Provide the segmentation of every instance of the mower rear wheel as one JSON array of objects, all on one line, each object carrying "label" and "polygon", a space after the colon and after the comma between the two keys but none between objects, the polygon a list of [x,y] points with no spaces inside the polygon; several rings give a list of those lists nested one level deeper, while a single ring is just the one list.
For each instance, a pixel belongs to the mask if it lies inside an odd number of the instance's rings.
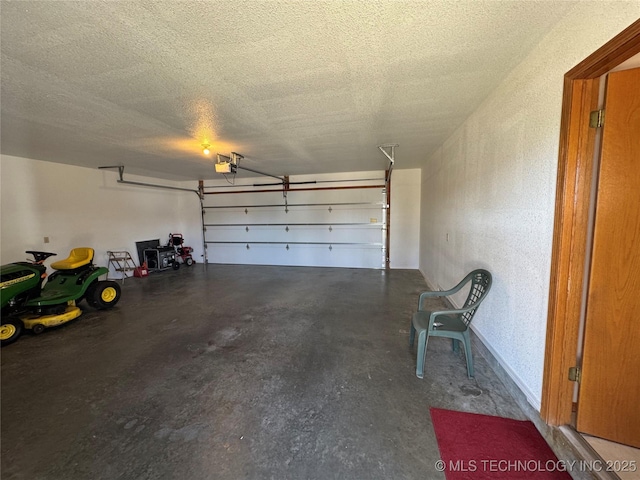
[{"label": "mower rear wheel", "polygon": [[185,264],[188,266],[192,266],[194,262],[194,260],[190,257],[188,257],[187,259],[186,257]]},{"label": "mower rear wheel", "polygon": [[116,305],[120,298],[121,294],[121,289],[119,284],[113,281],[97,281],[88,288],[86,296],[87,302],[93,307],[97,309],[107,309]]},{"label": "mower rear wheel", "polygon": [[22,321],[16,318],[3,318],[0,327],[0,345],[3,346],[10,344],[17,340],[23,331],[23,325]]}]

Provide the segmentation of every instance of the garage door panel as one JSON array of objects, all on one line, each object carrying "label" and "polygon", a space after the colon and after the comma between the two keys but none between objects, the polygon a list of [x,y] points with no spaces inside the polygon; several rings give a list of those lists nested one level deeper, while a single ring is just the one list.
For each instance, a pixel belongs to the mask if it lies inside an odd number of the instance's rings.
[{"label": "garage door panel", "polygon": [[244,228],[238,229],[217,229],[215,234],[209,234],[209,239],[214,243],[227,242],[231,243],[240,242],[250,243],[273,242],[304,242],[313,243],[317,242],[334,243],[362,243],[379,245],[381,241],[379,230],[349,229],[334,229],[332,232],[325,228],[321,229],[315,228],[298,229],[294,228],[283,234],[284,228],[276,230],[262,227],[255,227],[247,232]]},{"label": "garage door panel", "polygon": [[381,249],[374,247],[369,248],[335,245],[330,251],[328,246],[312,245],[301,245],[289,244],[289,249],[284,245],[248,244],[251,248],[247,249],[245,244],[213,244],[208,247],[209,263],[271,265],[333,267],[338,266],[349,268],[380,268],[383,262]]},{"label": "garage door panel", "polygon": [[385,206],[384,190],[367,188],[350,190],[328,190],[288,193],[286,200],[280,192],[214,195],[205,204],[205,236],[209,263],[219,263],[322,266],[339,266],[361,268],[380,268],[384,266]]}]

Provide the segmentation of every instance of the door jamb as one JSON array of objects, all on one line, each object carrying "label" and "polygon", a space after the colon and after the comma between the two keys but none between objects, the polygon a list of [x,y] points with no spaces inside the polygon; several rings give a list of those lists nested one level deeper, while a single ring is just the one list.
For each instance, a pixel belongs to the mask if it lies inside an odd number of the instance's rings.
[{"label": "door jamb", "polygon": [[592,173],[595,133],[595,129],[589,128],[589,113],[597,107],[600,77],[636,54],[640,52],[640,20],[638,20],[595,52],[565,74],[562,107],[551,272],[541,412],[542,420],[551,425],[562,425],[571,423],[574,383],[568,379],[568,369],[576,364],[586,251],[590,194],[593,177]]}]

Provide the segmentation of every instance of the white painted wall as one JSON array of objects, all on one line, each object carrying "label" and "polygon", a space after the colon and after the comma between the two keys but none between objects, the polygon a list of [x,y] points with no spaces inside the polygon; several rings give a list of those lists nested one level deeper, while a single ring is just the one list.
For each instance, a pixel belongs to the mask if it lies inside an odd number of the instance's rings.
[{"label": "white painted wall", "polygon": [[[135,242],[159,238],[164,245],[170,232],[181,233],[185,236],[186,244],[194,248],[194,260],[202,261],[202,237],[199,202],[197,196],[192,193],[117,184],[117,171],[104,171],[4,155],[0,159],[1,211],[0,235],[1,241],[0,262],[5,263],[26,259],[25,250],[54,251],[59,255],[48,262],[64,258],[73,247],[90,246],[96,250],[96,263],[107,265],[107,250],[129,250],[138,263]],[[418,268],[419,170],[408,171],[396,170],[392,176],[393,212],[395,220],[392,224],[392,268]],[[175,186],[197,190],[197,182],[170,182],[152,178],[124,174],[126,180]],[[384,177],[384,172],[358,172],[347,174],[314,176],[313,179],[326,180],[341,178],[367,178]],[[221,197],[216,201],[235,202],[247,201],[259,203],[265,199],[258,194],[248,197],[232,195]],[[345,252],[345,266],[355,266],[349,252]],[[266,177],[242,180],[247,183],[254,181],[265,182]],[[307,177],[297,177],[291,180],[305,181]],[[44,244],[44,236],[49,237],[50,243]],[[380,234],[373,240],[381,241]],[[326,256],[318,254],[321,260]]]},{"label": "white painted wall", "polygon": [[451,287],[473,268],[485,267],[494,274],[493,288],[485,303],[479,310],[473,325],[475,331],[519,385],[535,408],[540,408],[542,385],[555,196],[555,190],[563,78],[567,71],[640,17],[640,2],[581,2],[571,10],[525,59],[442,146],[437,152],[425,161],[422,170],[420,268],[430,285]]},{"label": "white painted wall", "polygon": [[[65,258],[73,247],[89,246],[95,249],[95,264],[107,265],[107,250],[129,250],[137,262],[135,242],[159,238],[164,245],[170,232],[179,232],[199,214],[199,202],[197,196],[186,192],[155,189],[117,184],[117,173],[3,155],[0,160],[1,210],[1,245],[0,260],[3,264],[23,260],[27,257],[24,250],[40,250],[56,252],[57,256],[50,259],[48,263]],[[126,180],[155,183],[171,184],[162,180],[125,175]],[[44,236],[49,236],[50,243],[44,244]]]},{"label": "white painted wall", "polygon": [[391,188],[391,214],[390,267],[396,269],[417,269],[420,233],[420,221],[421,169],[394,169],[392,173]]}]

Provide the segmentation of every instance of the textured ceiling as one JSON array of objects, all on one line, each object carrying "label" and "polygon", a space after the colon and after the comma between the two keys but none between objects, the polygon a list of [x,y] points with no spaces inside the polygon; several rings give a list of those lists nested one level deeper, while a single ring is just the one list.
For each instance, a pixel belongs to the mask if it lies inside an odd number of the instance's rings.
[{"label": "textured ceiling", "polygon": [[244,154],[244,165],[277,175],[376,170],[386,167],[385,157],[375,147],[382,143],[398,143],[396,168],[419,167],[422,160],[438,147],[571,6],[572,2],[471,0],[423,1],[229,1],[6,1],[1,1],[1,151],[5,154],[86,166],[125,164],[127,172],[180,180],[215,178],[211,159],[202,156],[200,144],[211,143],[213,152]]}]

